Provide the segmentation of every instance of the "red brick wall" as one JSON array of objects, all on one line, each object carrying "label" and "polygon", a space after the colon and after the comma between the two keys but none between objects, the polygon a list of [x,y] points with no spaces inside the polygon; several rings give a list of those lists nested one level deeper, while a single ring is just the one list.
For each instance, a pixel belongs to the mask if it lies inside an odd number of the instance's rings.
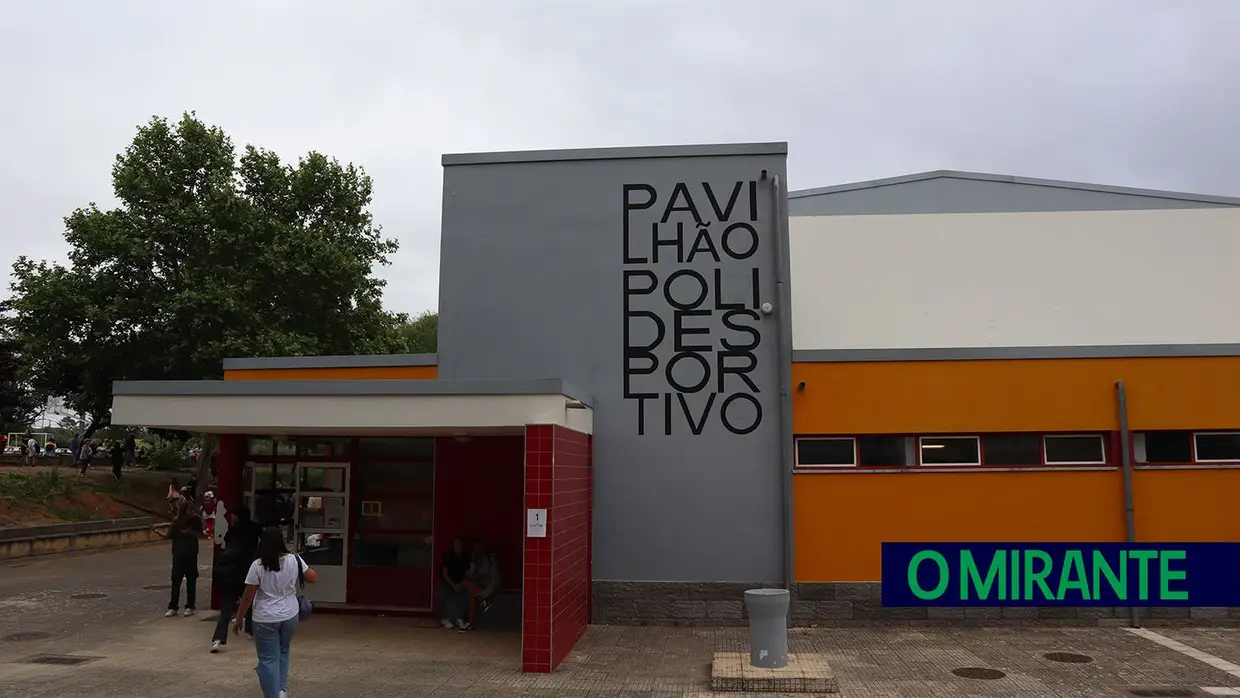
[{"label": "red brick wall", "polygon": [[530,425],[526,434],[526,508],[548,509],[547,538],[525,538],[525,578],[523,625],[523,670],[533,672],[551,672],[560,664],[586,629],[590,615],[591,566],[590,533],[591,445],[589,436],[556,426]]}]

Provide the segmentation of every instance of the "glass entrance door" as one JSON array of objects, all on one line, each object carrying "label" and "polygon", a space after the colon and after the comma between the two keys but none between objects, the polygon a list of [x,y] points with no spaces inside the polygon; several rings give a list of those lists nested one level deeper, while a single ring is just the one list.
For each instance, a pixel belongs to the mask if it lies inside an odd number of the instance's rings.
[{"label": "glass entrance door", "polygon": [[296,466],[296,504],[295,533],[296,551],[318,574],[317,582],[306,587],[305,594],[314,601],[332,603],[345,603],[347,599],[348,555],[347,547],[347,526],[349,519],[349,463],[316,463],[298,462]]}]

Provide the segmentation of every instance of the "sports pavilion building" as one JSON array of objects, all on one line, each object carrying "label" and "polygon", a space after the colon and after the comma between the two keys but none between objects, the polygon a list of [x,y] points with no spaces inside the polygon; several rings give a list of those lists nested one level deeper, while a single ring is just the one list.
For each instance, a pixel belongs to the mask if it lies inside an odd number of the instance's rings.
[{"label": "sports pavilion building", "polygon": [[[1240,199],[945,171],[786,193],[785,143],[444,155],[438,355],[227,359],[222,381],[117,382],[113,422],[220,434],[219,493],[227,508],[247,499],[260,517],[280,497],[298,504],[288,535],[322,575],[313,592],[320,607],[385,612],[433,609],[439,558],[456,535],[485,540],[500,558],[507,603],[520,610],[524,670],[554,671],[590,622],[709,625],[742,623],[741,590],[757,585],[791,585],[793,623],[968,620],[964,610],[880,607],[880,544],[885,541],[1125,541],[1121,455],[1125,433],[1133,455],[1135,533],[1138,541],[1236,541],[1240,536],[1234,501],[1240,486],[1240,283]],[[978,609],[985,623],[1037,617],[1038,609]],[[1237,609],[1157,609],[1165,615],[1240,619]],[[1113,609],[1053,610],[1059,622],[1092,623]],[[1126,385],[1126,408],[1120,410],[1116,382]]]}]

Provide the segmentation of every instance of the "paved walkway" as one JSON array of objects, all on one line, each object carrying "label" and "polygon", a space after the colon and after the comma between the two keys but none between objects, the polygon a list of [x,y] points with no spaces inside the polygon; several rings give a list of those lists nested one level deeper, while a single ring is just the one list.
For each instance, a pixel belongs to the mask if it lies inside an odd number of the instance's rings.
[{"label": "paved walkway", "polygon": [[[252,645],[235,638],[221,655],[208,655],[211,611],[192,618],[165,619],[168,552],[163,546],[0,565],[0,693],[7,698],[140,698],[190,694],[218,698],[258,696]],[[412,619],[332,616],[319,614],[299,630],[293,650],[292,698],[379,696],[706,696],[712,652],[745,647],[740,629],[592,627],[565,664],[554,675],[524,675],[519,672],[520,637],[512,632],[453,633]],[[1159,636],[1217,657],[1214,665],[1146,637],[1118,628],[1070,629],[948,629],[874,628],[796,630],[792,637],[793,651],[825,654],[837,674],[843,697],[910,696],[1133,697],[1129,689],[1182,689],[1206,697],[1201,687],[1240,687],[1240,666],[1240,630],[1157,630]],[[992,680],[959,678],[951,670],[969,667],[998,670],[1005,676]],[[90,658],[78,665],[32,664],[29,660],[40,655],[67,655]],[[1054,651],[1089,655],[1089,663],[1058,663],[1043,656]],[[199,585],[205,597],[207,569]]]}]

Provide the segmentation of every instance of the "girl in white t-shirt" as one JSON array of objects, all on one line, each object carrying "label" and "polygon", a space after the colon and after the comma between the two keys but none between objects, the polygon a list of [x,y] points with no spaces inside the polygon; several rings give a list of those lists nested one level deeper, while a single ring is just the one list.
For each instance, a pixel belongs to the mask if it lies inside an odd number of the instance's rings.
[{"label": "girl in white t-shirt", "polygon": [[309,584],[317,581],[317,573],[296,555],[290,554],[287,550],[283,533],[279,528],[267,528],[262,533],[259,546],[259,558],[252,563],[245,579],[246,589],[233,623],[233,634],[240,634],[247,612],[253,607],[252,627],[258,659],[256,671],[264,698],[286,698],[287,684],[290,661],[290,645],[299,621],[299,572]]}]

